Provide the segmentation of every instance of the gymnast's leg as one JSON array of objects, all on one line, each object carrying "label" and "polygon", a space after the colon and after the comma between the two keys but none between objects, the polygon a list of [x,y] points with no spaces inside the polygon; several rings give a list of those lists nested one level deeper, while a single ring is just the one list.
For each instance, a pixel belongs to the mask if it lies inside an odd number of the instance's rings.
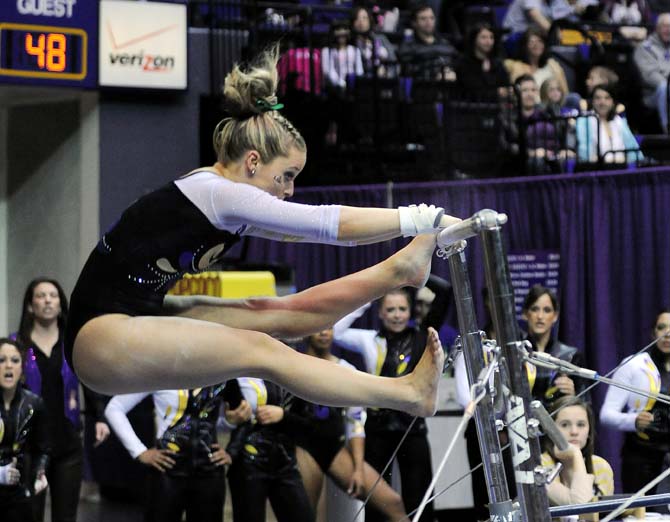
[{"label": "gymnast's leg", "polygon": [[238,301],[199,296],[188,297],[180,296],[166,296],[165,308],[172,315],[214,322],[237,328],[259,331],[281,338],[298,338],[330,327],[346,314],[394,289],[405,286],[421,286],[430,273],[431,260],[435,247],[435,234],[418,236],[408,245],[392,256],[376,265],[353,274],[308,289],[296,294],[279,298],[248,299]]},{"label": "gymnast's leg", "polygon": [[310,402],[341,407],[350,405],[373,406],[402,410],[420,416],[432,415],[435,409],[437,386],[444,362],[444,354],[435,330],[431,329],[425,351],[415,370],[409,375],[398,378],[377,377],[299,353],[266,334],[253,331],[236,329],[214,323],[179,317],[131,317],[121,314],[107,314],[88,321],[79,332],[74,344],[73,361],[77,373],[85,384],[105,394],[113,394],[164,389],[193,389],[241,376],[259,377],[276,383]]}]

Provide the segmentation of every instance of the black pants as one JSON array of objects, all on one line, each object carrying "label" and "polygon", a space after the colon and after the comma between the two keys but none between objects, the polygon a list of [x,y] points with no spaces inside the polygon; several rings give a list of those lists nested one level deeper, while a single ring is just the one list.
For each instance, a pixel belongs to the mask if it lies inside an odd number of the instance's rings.
[{"label": "black pants", "polygon": [[[624,445],[622,449],[622,464],[621,477],[624,493],[632,493],[636,492],[662,472],[666,451],[661,451],[639,444],[634,438],[638,437],[634,434],[627,434]],[[649,495],[655,494],[657,486],[645,493]]]},{"label": "black pants", "polygon": [[269,500],[278,522],[314,522],[315,517],[294,458],[284,462],[280,465],[259,465],[243,453],[235,459],[228,473],[228,478],[233,509],[233,522],[266,522],[266,500]]},{"label": "black pants", "polygon": [[[432,466],[430,449],[426,434],[408,434],[397,455],[402,485],[402,498],[408,513],[416,509],[419,505],[432,479]],[[366,449],[365,460],[380,473],[388,461],[403,435],[401,431],[378,432],[366,433]],[[366,522],[373,522],[385,520],[383,515],[368,503],[365,518]],[[433,522],[433,505],[431,501],[426,507],[420,519],[421,522]],[[390,484],[392,465],[383,478]]]},{"label": "black pants", "polygon": [[[75,522],[77,517],[77,511],[81,486],[83,469],[83,450],[80,443],[77,448],[66,454],[54,456],[50,460],[46,470],[46,477],[48,481],[51,503],[52,522]],[[34,497],[33,506],[36,521],[40,522],[44,520],[46,491]]]},{"label": "black pants", "polygon": [[[472,489],[474,506],[475,520],[488,520],[490,515],[487,506],[489,502],[488,493],[483,466],[471,473]],[[467,451],[470,469],[474,468],[482,462],[475,422],[474,420],[469,423],[465,433]],[[516,494],[516,485],[514,481],[514,473],[511,453],[511,449],[509,446],[503,453],[503,461],[508,487],[510,498],[514,498]],[[506,434],[499,444],[503,447],[506,442]]]},{"label": "black pants", "polygon": [[145,522],[180,522],[185,511],[187,522],[221,522],[223,518],[223,509],[225,497],[225,477],[223,467],[220,472],[205,475],[179,476],[171,476],[154,469],[150,471],[148,479],[148,499],[145,515]]},{"label": "black pants", "polygon": [[31,497],[23,496],[24,488],[0,485],[0,519],[4,522],[32,522],[32,512]]}]

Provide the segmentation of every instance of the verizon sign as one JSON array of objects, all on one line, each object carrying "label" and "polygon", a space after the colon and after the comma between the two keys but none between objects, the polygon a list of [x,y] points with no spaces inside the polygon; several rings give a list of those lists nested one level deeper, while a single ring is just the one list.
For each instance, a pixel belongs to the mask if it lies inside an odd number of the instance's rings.
[{"label": "verizon sign", "polygon": [[187,20],[186,5],[122,0],[102,0],[100,4],[99,55],[99,86],[148,88],[163,89],[187,89]]}]

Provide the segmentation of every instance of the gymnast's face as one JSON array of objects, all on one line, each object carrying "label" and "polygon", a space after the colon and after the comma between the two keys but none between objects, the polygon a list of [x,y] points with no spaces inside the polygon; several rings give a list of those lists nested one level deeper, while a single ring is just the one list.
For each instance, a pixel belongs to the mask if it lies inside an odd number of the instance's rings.
[{"label": "gymnast's face", "polygon": [[670,354],[670,313],[662,313],[657,318],[654,330],[654,336],[658,339],[657,345],[660,351],[666,354]]},{"label": "gymnast's face", "polygon": [[8,344],[2,344],[0,347],[0,388],[7,390],[15,389],[20,381],[22,374],[22,357],[18,350],[14,345]]},{"label": "gymnast's face", "polygon": [[[248,160],[255,172],[250,178],[250,183],[275,196],[280,199],[290,198],[294,192],[294,183],[295,179],[305,166],[306,160],[306,152],[301,151],[292,146],[287,157],[278,156],[266,164],[261,162],[259,158]],[[248,153],[253,156],[255,150]]]},{"label": "gymnast's face", "polygon": [[534,336],[540,337],[550,332],[552,328],[558,319],[558,312],[556,311],[548,294],[542,294],[523,314],[524,319],[528,322],[528,333]]},{"label": "gymnast's face", "polygon": [[385,328],[392,333],[400,333],[407,327],[410,317],[410,306],[406,295],[400,293],[398,294],[387,294],[382,300],[380,305],[379,316]]},{"label": "gymnast's face", "polygon": [[590,429],[587,411],[582,406],[576,405],[565,407],[559,411],[555,419],[556,425],[569,443],[578,446],[581,450],[586,446]]},{"label": "gymnast's face", "polygon": [[29,306],[29,310],[37,321],[44,322],[48,322],[56,320],[61,312],[61,307],[60,298],[58,290],[52,283],[46,282],[41,282],[34,289],[31,303]]}]

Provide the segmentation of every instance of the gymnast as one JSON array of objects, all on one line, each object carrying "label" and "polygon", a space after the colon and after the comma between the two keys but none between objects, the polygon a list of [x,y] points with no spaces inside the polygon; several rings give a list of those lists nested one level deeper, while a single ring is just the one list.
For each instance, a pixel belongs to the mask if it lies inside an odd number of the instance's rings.
[{"label": "gymnast", "polygon": [[[282,201],[293,194],[294,181],[306,162],[306,143],[295,127],[280,112],[276,97],[278,51],[276,47],[261,54],[246,71],[236,65],[225,81],[224,94],[232,117],[224,119],[213,132],[218,161],[213,166],[198,169],[138,199],[102,237],[83,268],[72,295],[66,335],[66,354],[83,382],[102,393],[113,394],[170,389],[193,389],[244,375],[270,380],[313,402],[335,406],[362,405],[397,409],[421,416],[434,414],[437,386],[444,358],[437,334],[431,330],[423,357],[413,373],[399,379],[377,377],[297,353],[274,338],[298,338],[331,326],[347,313],[397,287],[422,286],[429,273],[438,230],[459,221],[433,206],[421,205],[396,209],[304,205]],[[418,235],[407,247],[373,267],[290,296],[234,301],[205,297],[165,296],[169,288],[184,274],[206,270],[245,234],[285,241],[302,241],[350,246]]]}]

